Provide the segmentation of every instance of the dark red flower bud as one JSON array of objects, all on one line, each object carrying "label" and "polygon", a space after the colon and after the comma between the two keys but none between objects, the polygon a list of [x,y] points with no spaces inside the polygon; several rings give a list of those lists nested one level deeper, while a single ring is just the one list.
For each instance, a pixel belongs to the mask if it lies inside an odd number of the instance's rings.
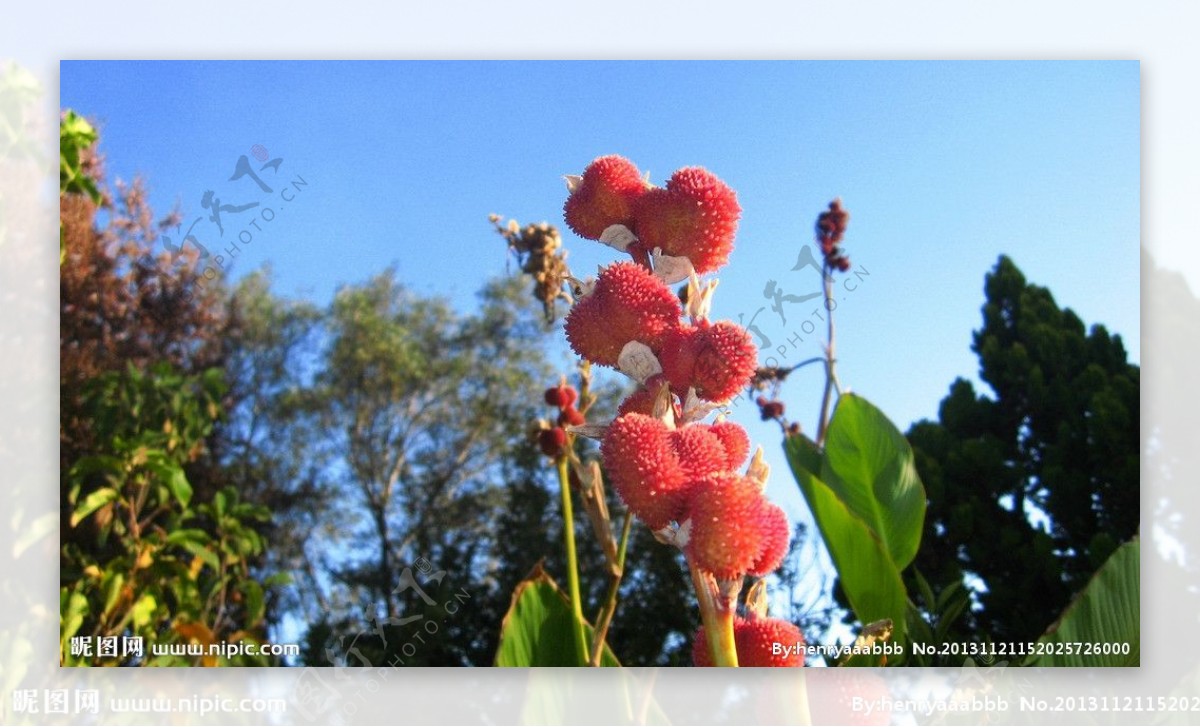
[{"label": "dark red flower bud", "polygon": [[576,391],[573,387],[563,384],[546,390],[544,395],[545,401],[548,405],[563,409],[570,407],[577,401],[578,395]]},{"label": "dark red flower bud", "polygon": [[585,416],[573,406],[569,406],[560,413],[558,420],[559,426],[579,426],[586,422]]},{"label": "dark red flower bud", "polygon": [[784,403],[777,401],[768,401],[759,403],[761,418],[764,421],[768,421],[781,418],[784,412]]},{"label": "dark red flower bud", "polygon": [[539,445],[543,453],[549,457],[557,458],[563,454],[567,441],[567,435],[564,429],[560,427],[556,427],[549,429],[541,430],[538,435]]}]

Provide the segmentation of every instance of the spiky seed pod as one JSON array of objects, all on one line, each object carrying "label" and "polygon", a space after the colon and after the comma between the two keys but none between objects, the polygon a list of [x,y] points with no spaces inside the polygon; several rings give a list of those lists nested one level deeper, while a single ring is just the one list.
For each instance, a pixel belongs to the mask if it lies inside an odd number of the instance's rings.
[{"label": "spiky seed pod", "polygon": [[739,624],[735,624],[735,642],[740,667],[802,667],[804,663],[802,649],[805,641],[798,627],[781,619],[766,618],[744,620]]},{"label": "spiky seed pod", "polygon": [[749,575],[761,577],[773,572],[779,568],[787,554],[790,539],[789,524],[785,513],[781,508],[771,502],[764,502],[763,511],[759,520],[759,527],[763,535],[763,548],[757,559],[747,572]]},{"label": "spiky seed pod", "polygon": [[724,401],[731,398],[748,385],[757,368],[757,350],[747,332],[739,326],[729,321],[720,321],[703,329],[696,354],[696,363],[693,382],[699,396],[710,401]]},{"label": "spiky seed pod", "polygon": [[724,469],[731,471],[739,468],[744,463],[750,452],[750,441],[747,433],[743,427],[731,421],[721,421],[711,425],[711,430],[720,440],[726,453],[726,465]]},{"label": "spiky seed pod", "polygon": [[689,481],[696,481],[726,470],[727,454],[720,439],[711,431],[709,425],[693,424],[671,432],[670,438],[685,477]]},{"label": "spiky seed pod", "polygon": [[634,230],[646,250],[661,248],[665,255],[688,257],[697,273],[702,274],[715,271],[725,264],[733,247],[737,224],[741,210],[734,191],[712,173],[700,167],[688,167],[676,171],[662,188],[655,188],[638,197],[633,209]]},{"label": "spiky seed pod", "polygon": [[707,478],[694,485],[688,515],[691,525],[686,551],[690,562],[720,579],[732,579],[742,576],[754,566],[763,550],[766,538],[762,530],[766,502],[757,483],[745,477],[727,472]]},{"label": "spiky seed pod", "polygon": [[579,300],[567,316],[565,328],[569,343],[576,353],[599,365],[616,367],[622,348],[631,341],[638,341],[654,349],[660,347],[664,336],[679,325],[681,309],[677,298],[664,283],[647,270],[634,263],[626,261],[613,264],[602,270],[591,293]]},{"label": "spiky seed pod", "polygon": [[666,527],[671,521],[679,519],[686,505],[685,492],[686,481],[677,455],[670,442],[671,430],[660,420],[638,413],[630,413],[618,418],[610,425],[601,447],[601,456],[614,488],[631,512],[654,530]]},{"label": "spiky seed pod", "polygon": [[[734,626],[734,641],[740,667],[800,667],[804,665],[801,652],[805,641],[798,627],[786,621],[772,618],[750,619],[735,617]],[[695,666],[704,667],[713,666],[705,630],[701,627],[696,634],[693,643],[693,661]],[[787,648],[774,649],[775,643]]]},{"label": "spiky seed pod", "polygon": [[682,397],[689,387],[694,386],[698,397],[710,401],[727,401],[748,385],[757,370],[757,350],[747,332],[739,326],[729,321],[710,323],[703,320],[692,326],[683,326],[663,336],[659,357],[665,375],[671,383],[672,389]]},{"label": "spiky seed pod", "polygon": [[699,328],[693,325],[682,325],[669,331],[663,336],[658,356],[663,372],[663,376],[668,380],[673,391],[681,396],[685,396],[694,376],[696,355],[698,344]]},{"label": "spiky seed pod", "polygon": [[629,160],[617,155],[599,157],[588,165],[578,183],[568,197],[564,205],[564,216],[569,227],[582,237],[597,241],[607,227],[617,224],[631,226],[634,201],[647,191],[647,184],[634,164]]},{"label": "spiky seed pod", "polygon": [[629,413],[639,413],[649,416],[653,416],[653,410],[656,394],[645,387],[640,387],[619,403],[617,414],[618,418],[623,415]]}]

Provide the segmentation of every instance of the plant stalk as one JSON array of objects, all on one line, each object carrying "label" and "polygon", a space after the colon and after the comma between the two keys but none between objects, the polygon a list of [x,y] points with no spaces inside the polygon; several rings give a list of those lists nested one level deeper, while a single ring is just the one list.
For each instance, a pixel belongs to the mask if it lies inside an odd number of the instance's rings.
[{"label": "plant stalk", "polygon": [[707,639],[711,658],[714,666],[738,666],[738,661],[734,636],[734,613],[713,598],[713,589],[710,576],[702,572],[695,566],[689,563],[690,570],[701,613],[702,623]]},{"label": "plant stalk", "polygon": [[[829,420],[832,395],[837,381],[836,372],[836,330],[833,310],[829,310],[827,305],[827,321],[828,339],[826,349],[826,380],[822,400],[818,425],[816,443],[818,447],[823,446]],[[827,262],[822,268],[824,296],[825,301],[832,299],[832,269]],[[840,386],[837,391],[840,395]]]},{"label": "plant stalk", "polygon": [[569,479],[567,457],[559,456],[556,461],[562,497],[564,523],[563,527],[567,562],[567,572],[569,592],[573,614],[572,626],[583,664],[590,663],[589,647],[584,626],[584,621],[580,591],[576,550],[574,534],[574,523],[572,499]]},{"label": "plant stalk", "polygon": [[619,588],[623,575],[626,551],[632,523],[632,515],[627,512],[625,516],[617,557],[617,571],[612,577],[605,602],[597,619],[592,646],[590,665],[594,667],[600,666],[605,638],[615,612]]}]

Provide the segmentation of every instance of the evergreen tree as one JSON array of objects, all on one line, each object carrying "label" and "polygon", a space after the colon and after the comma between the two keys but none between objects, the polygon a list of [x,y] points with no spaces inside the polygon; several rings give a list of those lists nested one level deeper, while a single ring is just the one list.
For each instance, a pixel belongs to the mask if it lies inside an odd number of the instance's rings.
[{"label": "evergreen tree", "polygon": [[993,396],[979,394],[968,380],[957,379],[940,405],[938,422],[918,421],[908,433],[929,498],[922,548],[914,565],[937,589],[962,580],[977,591],[977,606],[961,618],[952,633],[965,640],[978,640],[985,634],[997,641],[1037,639],[1118,545],[1137,533],[1139,520],[1139,367],[1128,362],[1123,340],[1096,323],[1089,330],[1072,310],[1059,308],[1049,290],[1029,283],[1011,260],[1002,256],[986,278],[982,328],[975,332],[972,349],[980,358],[980,378],[991,387]]}]

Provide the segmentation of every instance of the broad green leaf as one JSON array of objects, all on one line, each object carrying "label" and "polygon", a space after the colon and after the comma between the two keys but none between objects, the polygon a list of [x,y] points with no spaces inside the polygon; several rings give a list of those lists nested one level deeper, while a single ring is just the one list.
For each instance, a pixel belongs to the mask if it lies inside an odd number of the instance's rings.
[{"label": "broad green leaf", "polygon": [[785,448],[793,473],[810,508],[838,573],[841,585],[859,621],[864,624],[887,618],[893,621],[893,640],[897,643],[905,643],[907,595],[900,573],[883,544],[871,528],[825,483],[806,466],[820,460],[815,444],[801,434],[785,439]]},{"label": "broad green leaf", "polygon": [[110,487],[104,487],[94,491],[85,497],[83,501],[76,508],[70,517],[70,526],[75,527],[84,519],[100,508],[116,500],[119,492]]},{"label": "broad green leaf", "polygon": [[926,506],[926,496],[915,467],[912,450],[904,436],[880,410],[863,398],[852,394],[844,394],[839,400],[827,431],[820,478],[845,502],[847,507],[868,525],[882,541],[898,570],[902,570],[913,560],[919,547]]},{"label": "broad green leaf", "polygon": [[[572,623],[574,618],[569,600],[539,564],[526,580],[522,581],[515,590],[510,608],[502,621],[500,640],[495,662],[496,666],[585,666],[576,646]],[[600,666],[621,666],[605,643]],[[593,628],[585,623],[585,631],[590,642],[593,636]]]},{"label": "broad green leaf", "polygon": [[[1117,549],[1094,575],[1084,590],[1078,594],[1056,623],[1037,642],[1055,650],[1054,654],[1037,655],[1027,663],[1033,666],[1105,667],[1110,666],[1136,667],[1140,665],[1140,541],[1136,538]],[[1128,654],[1079,653],[1082,649],[1129,644]]]}]

